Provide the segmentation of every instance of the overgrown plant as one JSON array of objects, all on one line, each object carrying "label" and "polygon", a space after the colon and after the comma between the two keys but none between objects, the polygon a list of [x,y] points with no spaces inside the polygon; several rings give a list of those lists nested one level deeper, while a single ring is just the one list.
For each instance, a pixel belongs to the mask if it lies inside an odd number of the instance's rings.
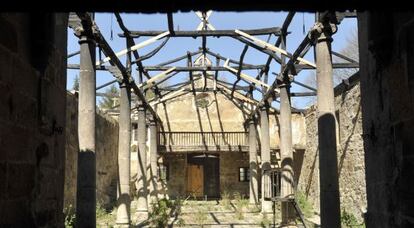
[{"label": "overgrown plant", "polygon": [[230,194],[228,191],[223,191],[221,202],[224,207],[226,210],[230,210],[231,209],[231,205]]},{"label": "overgrown plant", "polygon": [[151,227],[153,227],[162,228],[167,227],[170,216],[170,211],[173,205],[173,203],[167,199],[161,199],[152,203],[152,208],[153,208],[149,215]]},{"label": "overgrown plant", "polygon": [[235,202],[236,206],[236,217],[240,220],[244,219],[243,210],[243,209],[247,207],[249,203],[247,199],[243,198],[243,197],[239,192],[235,192],[234,195]]},{"label": "overgrown plant", "polygon": [[199,208],[195,214],[195,217],[194,217],[196,221],[199,225],[203,227],[203,226],[207,219],[207,211],[205,209],[201,208],[200,209]]},{"label": "overgrown plant", "polygon": [[75,210],[71,204],[67,207],[65,207],[63,212],[65,216],[65,228],[74,227],[76,221],[76,217]]},{"label": "overgrown plant", "polygon": [[116,218],[116,214],[115,212],[116,208],[114,207],[113,206],[112,210],[108,210],[104,207],[102,203],[98,202],[96,205],[96,218],[98,222],[107,224],[107,225],[114,222]]},{"label": "overgrown plant", "polygon": [[270,226],[271,222],[272,221],[268,218],[266,213],[263,213],[261,223],[260,225],[265,228]]},{"label": "overgrown plant", "polygon": [[311,203],[307,200],[307,198],[304,193],[303,193],[299,191],[295,193],[296,201],[303,214],[305,217],[309,217],[313,216],[313,207]]},{"label": "overgrown plant", "polygon": [[348,228],[363,228],[365,227],[364,223],[359,223],[355,215],[346,211],[344,208],[341,213],[341,223],[343,227]]}]

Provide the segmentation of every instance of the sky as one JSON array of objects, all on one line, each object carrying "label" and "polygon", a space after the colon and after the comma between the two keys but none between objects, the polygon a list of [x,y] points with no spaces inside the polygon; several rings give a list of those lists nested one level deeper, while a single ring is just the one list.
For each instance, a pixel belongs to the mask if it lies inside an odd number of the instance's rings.
[{"label": "sky", "polygon": [[[272,27],[281,27],[288,12],[213,12],[208,20],[217,30],[228,29],[252,29]],[[144,66],[156,65],[165,61],[184,55],[188,51],[197,51],[202,42],[200,38],[195,38],[172,37],[167,43],[156,55],[149,59],[143,61]],[[168,30],[167,14],[120,14],[128,30]],[[95,20],[101,32],[116,53],[126,48],[126,40],[117,35],[122,32],[114,15],[110,13],[95,13]],[[287,51],[293,53],[314,23],[315,17],[313,13],[305,13],[297,12],[288,29],[290,33],[287,37]],[[245,44],[230,37],[207,37],[207,46],[211,51],[232,59],[238,60]],[[351,33],[357,31],[357,23],[356,18],[345,18],[338,27],[338,31],[333,36],[332,50],[338,52],[345,48]],[[175,30],[195,30],[201,21],[194,12],[183,13],[179,12],[173,14]],[[260,65],[266,63],[268,56],[253,48],[249,48],[244,59],[244,63]],[[68,33],[68,54],[79,50],[78,39],[69,28]],[[97,71],[96,82],[98,86],[114,79],[110,72]],[[303,98],[292,98],[292,104],[298,108],[304,108],[309,105],[309,99]],[[75,76],[79,74],[79,70],[68,70],[67,85],[68,90],[72,89]],[[273,60],[269,72],[269,84],[275,80],[275,76],[271,72],[279,73],[281,67]],[[188,73],[183,73],[178,74],[166,82],[171,85],[188,79]],[[164,40],[160,40],[137,51],[141,56],[156,48]],[[302,70],[294,79],[303,83],[311,74],[313,70]],[[229,82],[234,82],[236,76],[229,72],[219,72],[219,79],[223,79]],[[311,48],[304,58],[314,63],[313,48]],[[79,55],[68,58],[68,63],[79,64]],[[290,91],[295,92],[309,91],[293,84]],[[246,70],[242,72],[253,77],[257,76],[257,70]],[[135,43],[139,43],[150,38],[148,37],[135,38]],[[172,64],[176,66],[186,66],[186,60]],[[268,42],[274,44],[277,38],[273,34]],[[261,100],[261,94],[255,91],[254,96],[257,100]],[[269,37],[265,36],[255,36],[267,42]],[[125,56],[120,58],[125,65],[126,60]],[[134,66],[133,75],[136,80],[136,71]],[[278,107],[278,103],[273,102],[271,106]],[[160,72],[149,72],[152,76]],[[238,85],[248,85],[241,81]],[[105,92],[105,87],[97,92]],[[212,62],[215,63],[215,59],[211,58]],[[97,61],[99,56],[97,51]],[[225,61],[221,61],[222,66]]]}]

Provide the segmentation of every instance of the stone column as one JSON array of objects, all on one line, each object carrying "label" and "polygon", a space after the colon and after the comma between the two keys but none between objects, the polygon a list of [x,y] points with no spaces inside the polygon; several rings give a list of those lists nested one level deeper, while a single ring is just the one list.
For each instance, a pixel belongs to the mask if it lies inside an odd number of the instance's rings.
[{"label": "stone column", "polygon": [[[291,106],[289,93],[290,89],[290,85],[286,84],[280,86],[280,142],[281,166],[282,170],[281,175],[281,197],[286,198],[294,198],[294,189],[293,156],[292,138],[291,113]],[[293,207],[291,203],[286,202],[282,202],[281,206],[282,220],[282,225],[289,225],[295,222],[295,212]]]},{"label": "stone column", "polygon": [[249,131],[249,159],[250,169],[249,196],[249,200],[250,204],[258,204],[259,199],[258,198],[258,174],[257,153],[257,146],[256,131],[255,122],[252,118],[248,121]]},{"label": "stone column", "polygon": [[268,172],[264,172],[271,169],[270,142],[269,130],[268,109],[268,105],[267,105],[260,107],[261,142],[261,153],[262,175],[261,183],[262,189],[261,188],[262,198],[262,213],[272,213],[272,203],[270,200],[264,201],[266,190],[269,194],[271,189],[270,184],[270,176]]},{"label": "stone column", "polygon": [[317,97],[318,119],[318,138],[320,181],[320,202],[321,224],[322,228],[335,228],[340,227],[340,203],[339,192],[338,173],[337,160],[336,127],[334,100],[333,80],[332,71],[331,45],[332,37],[331,39],[330,25],[325,26],[317,41],[315,49],[315,53],[317,69]]},{"label": "stone column", "polygon": [[138,154],[137,181],[136,185],[137,189],[138,200],[137,205],[137,212],[140,219],[146,219],[148,215],[148,200],[147,202],[148,193],[147,186],[148,188],[147,179],[147,167],[146,144],[146,133],[147,135],[146,126],[146,107],[142,104],[138,104],[138,125],[137,134]]},{"label": "stone column", "polygon": [[129,226],[130,222],[130,204],[131,200],[130,195],[130,165],[131,129],[131,95],[130,88],[125,82],[120,85],[120,104],[119,127],[118,154],[118,168],[119,182],[118,186],[117,218],[116,223],[121,226],[124,225]]},{"label": "stone column", "polygon": [[79,149],[78,160],[77,183],[77,196],[76,221],[77,227],[96,227],[96,166],[95,143],[95,126],[96,104],[96,92],[95,88],[96,84],[95,53],[95,41],[87,35],[83,34],[82,33],[79,41],[80,47],[80,76],[79,91],[78,114],[78,129]]},{"label": "stone column", "polygon": [[157,175],[157,171],[158,167],[157,164],[158,153],[157,149],[158,145],[158,141],[157,139],[158,137],[156,120],[152,119],[151,118],[149,129],[150,127],[150,134],[149,141],[150,147],[149,145],[150,155],[150,168],[149,172],[150,178],[150,198],[152,201],[157,200],[158,195],[157,182],[158,177]]}]

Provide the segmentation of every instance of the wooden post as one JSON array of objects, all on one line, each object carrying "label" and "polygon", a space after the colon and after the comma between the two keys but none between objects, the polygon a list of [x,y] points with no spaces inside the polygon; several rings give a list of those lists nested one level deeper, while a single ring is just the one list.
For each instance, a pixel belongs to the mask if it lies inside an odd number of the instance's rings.
[{"label": "wooden post", "polygon": [[118,187],[117,218],[116,223],[121,226],[124,225],[128,226],[131,220],[130,217],[130,204],[131,200],[130,193],[130,164],[131,128],[131,90],[129,86],[124,82],[120,86],[120,104],[119,127],[118,154],[118,168],[119,182]]},{"label": "wooden post", "polygon": [[258,194],[258,174],[257,153],[257,144],[256,131],[255,122],[252,118],[248,121],[249,131],[249,153],[250,175],[250,181],[249,185],[250,187],[249,196],[249,200],[250,204],[257,204],[259,203]]},{"label": "wooden post", "polygon": [[271,169],[270,143],[269,127],[268,112],[268,104],[260,107],[260,114],[261,136],[261,158],[262,166],[261,164],[262,172],[262,185],[261,183],[262,189],[261,191],[262,195],[262,213],[272,213],[272,202],[269,200],[265,201],[265,192],[270,193],[270,176],[268,171]]},{"label": "wooden post", "polygon": [[340,218],[340,205],[338,175],[337,155],[336,132],[336,125],[334,101],[333,79],[332,70],[331,42],[332,40],[330,31],[327,31],[330,25],[324,25],[324,30],[320,35],[317,41],[315,49],[315,53],[317,69],[317,97],[318,119],[318,137],[320,181],[320,202],[321,224],[322,228],[337,228],[341,227]]},{"label": "wooden post", "polygon": [[95,126],[96,104],[96,93],[95,88],[96,84],[95,55],[95,41],[88,35],[82,34],[79,41],[80,47],[80,81],[79,85],[78,126],[79,151],[78,158],[77,187],[77,194],[76,223],[77,227],[96,227],[96,165],[95,142]]},{"label": "wooden post", "polygon": [[138,157],[137,180],[137,184],[136,182],[138,199],[137,206],[137,211],[139,218],[143,220],[147,219],[148,215],[148,204],[147,197],[148,193],[147,186],[148,186],[147,181],[147,167],[146,144],[146,109],[144,105],[140,103],[137,108],[138,112],[138,127],[137,131],[138,137]]}]

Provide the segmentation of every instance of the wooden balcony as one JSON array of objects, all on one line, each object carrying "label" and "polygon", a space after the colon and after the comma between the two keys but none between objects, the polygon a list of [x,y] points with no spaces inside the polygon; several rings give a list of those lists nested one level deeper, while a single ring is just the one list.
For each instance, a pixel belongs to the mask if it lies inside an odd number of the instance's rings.
[{"label": "wooden balcony", "polygon": [[159,132],[159,152],[203,152],[210,151],[208,152],[221,151],[243,151],[248,152],[248,132]]}]

